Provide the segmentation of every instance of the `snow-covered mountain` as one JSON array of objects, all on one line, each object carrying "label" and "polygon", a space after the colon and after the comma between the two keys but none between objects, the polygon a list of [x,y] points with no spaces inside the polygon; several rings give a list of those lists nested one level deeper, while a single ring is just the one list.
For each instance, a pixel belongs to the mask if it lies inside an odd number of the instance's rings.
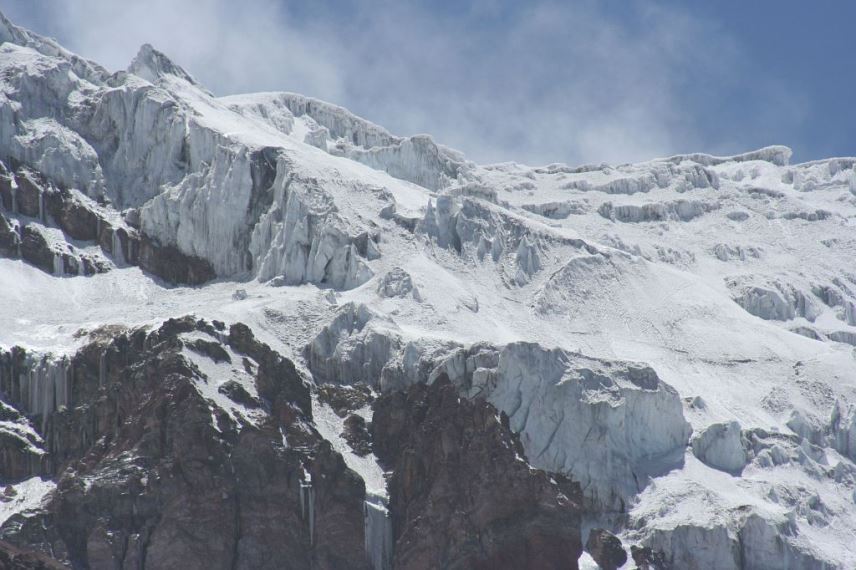
[{"label": "snow-covered mountain", "polygon": [[598,568],[855,568],[856,560],[856,380],[856,158],[838,158],[792,165],[787,147],[771,147],[730,157],[689,154],[624,165],[477,165],[425,135],[399,137],[332,104],[288,92],[215,97],[163,53],[144,45],[126,71],[112,73],[0,17],[0,485],[0,559],[88,568]]}]

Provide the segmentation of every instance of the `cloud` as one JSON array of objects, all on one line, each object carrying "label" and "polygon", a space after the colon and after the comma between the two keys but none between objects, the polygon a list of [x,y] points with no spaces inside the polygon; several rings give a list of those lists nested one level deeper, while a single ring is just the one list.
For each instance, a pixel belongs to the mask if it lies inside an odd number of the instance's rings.
[{"label": "cloud", "polygon": [[114,70],[125,68],[143,43],[150,43],[171,57],[215,92],[233,92],[245,90],[280,89],[292,85],[329,97],[343,97],[339,71],[324,53],[327,48],[322,39],[313,37],[312,33],[289,22],[279,2],[272,0],[253,0],[246,2],[233,2],[229,0],[158,0],[136,1],[90,0],[47,0],[50,10],[42,10],[39,17],[51,20],[40,23],[51,29],[67,47]]},{"label": "cloud", "polygon": [[[379,0],[364,3],[328,0],[300,3],[271,0],[162,0],[117,2],[113,0],[45,0],[37,15],[28,0],[13,0],[12,18],[19,13],[34,30],[49,30],[70,48],[113,69],[124,68],[142,43],[148,42],[169,55],[216,94],[264,90],[291,90],[330,100],[402,134],[425,132],[481,162],[511,160],[534,163],[561,161],[570,163],[637,160],[688,150],[719,150],[723,140],[711,135],[725,126],[711,123],[718,101],[738,88],[747,71],[738,46],[722,31],[678,7],[630,1],[614,6],[600,1],[507,3],[496,0],[455,3]],[[777,114],[777,104],[766,108],[767,117]],[[780,98],[785,109],[792,102]]]}]

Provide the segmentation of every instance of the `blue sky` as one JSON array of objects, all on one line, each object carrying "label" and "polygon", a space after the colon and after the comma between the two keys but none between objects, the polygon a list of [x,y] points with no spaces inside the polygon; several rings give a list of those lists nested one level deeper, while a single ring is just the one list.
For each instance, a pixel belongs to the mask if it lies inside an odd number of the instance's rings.
[{"label": "blue sky", "polygon": [[153,43],[217,94],[264,90],[294,90],[338,103],[400,135],[426,132],[480,162],[515,160],[534,164],[632,161],[681,152],[735,153],[774,143],[792,146],[797,161],[856,153],[856,1],[823,2],[719,0],[715,2],[607,0],[504,2],[498,0],[444,1],[246,0],[151,0],[144,2],[105,0],[3,0],[2,9],[14,21],[37,32],[55,37],[70,49],[114,69],[124,68],[142,42]]}]

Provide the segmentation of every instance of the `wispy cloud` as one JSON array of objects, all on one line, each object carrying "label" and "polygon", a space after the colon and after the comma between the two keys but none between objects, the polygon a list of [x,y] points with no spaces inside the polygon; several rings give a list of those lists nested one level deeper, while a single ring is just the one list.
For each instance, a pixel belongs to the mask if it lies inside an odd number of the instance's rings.
[{"label": "wispy cloud", "polygon": [[[42,28],[54,34],[70,48],[113,69],[124,68],[140,44],[147,42],[168,54],[213,91],[221,94],[261,90],[288,90],[302,92],[339,103],[399,133],[427,132],[479,161],[570,162],[631,161],[688,150],[735,150],[710,133],[709,116],[724,97],[735,92],[747,71],[738,46],[723,31],[683,10],[633,1],[620,3],[621,12],[600,1],[510,3],[482,0],[465,5],[382,0],[366,3],[326,0],[297,4],[271,0],[154,0],[146,2],[103,0],[47,0],[37,16],[20,0],[13,0],[13,7],[37,32]],[[780,97],[765,112],[794,107],[791,99]]]}]

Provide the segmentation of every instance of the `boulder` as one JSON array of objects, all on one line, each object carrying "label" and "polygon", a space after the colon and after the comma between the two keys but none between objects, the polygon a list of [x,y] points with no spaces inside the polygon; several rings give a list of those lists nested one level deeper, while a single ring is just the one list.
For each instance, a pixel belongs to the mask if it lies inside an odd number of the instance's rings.
[{"label": "boulder", "polygon": [[627,554],[619,538],[608,531],[599,528],[595,528],[590,531],[588,539],[585,546],[585,549],[597,563],[602,570],[616,570],[625,564],[627,560]]}]

